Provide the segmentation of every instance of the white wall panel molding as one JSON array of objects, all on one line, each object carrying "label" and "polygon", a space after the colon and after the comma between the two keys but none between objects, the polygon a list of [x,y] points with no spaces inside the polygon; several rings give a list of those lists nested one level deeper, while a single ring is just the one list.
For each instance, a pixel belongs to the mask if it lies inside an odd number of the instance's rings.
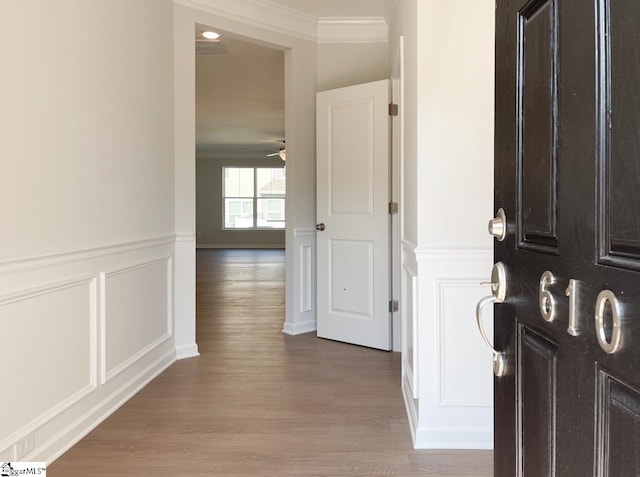
[{"label": "white wall panel molding", "polygon": [[419,371],[418,366],[418,329],[419,325],[418,320],[419,315],[418,304],[418,275],[415,254],[416,244],[404,238],[401,242],[401,282],[400,286],[401,292],[400,306],[401,328],[401,355],[403,376],[406,380],[406,385],[410,395],[414,399],[419,399],[418,386]]},{"label": "white wall panel molding", "polygon": [[[121,266],[104,272],[101,281],[101,317],[100,321],[101,339],[101,385],[109,381],[172,337],[173,323],[172,291],[173,287],[172,257],[166,257]],[[123,333],[135,321],[137,336],[133,332]]]},{"label": "white wall panel molding", "polygon": [[493,383],[491,355],[480,338],[475,321],[475,306],[481,297],[490,293],[488,287],[479,284],[489,276],[494,252],[490,247],[461,247],[423,246],[415,248],[418,276],[417,292],[418,298],[418,367],[419,423],[417,427],[415,444],[417,448],[491,448],[493,443]]},{"label": "white wall panel molding", "polygon": [[[437,372],[436,407],[476,407],[493,408],[492,391],[493,381],[486,371],[492,368],[492,358],[484,347],[478,346],[479,334],[475,326],[469,326],[473,321],[474,306],[487,292],[486,287],[478,285],[486,278],[478,276],[471,278],[448,280],[436,279],[438,312],[436,316],[437,341]],[[490,319],[486,316],[488,333],[492,336],[492,328],[488,326]],[[474,345],[467,347],[467,343]]]},{"label": "white wall panel molding", "polygon": [[385,19],[382,17],[321,17],[318,22],[318,43],[384,43],[388,42],[388,37],[389,29]]},{"label": "white wall panel molding", "polygon": [[[95,275],[86,275],[0,296],[0,326],[10,339],[3,341],[3,355],[11,356],[12,366],[3,369],[3,380],[9,384],[3,394],[3,410],[10,413],[2,418],[4,438],[0,439],[0,451],[10,446],[83,399],[97,388],[97,280]],[[52,315],[57,315],[57,320],[52,319]],[[66,352],[60,352],[61,345]]]},{"label": "white wall panel molding", "polygon": [[273,244],[197,244],[196,248],[199,249],[283,249],[283,245]]},{"label": "white wall panel molding", "polygon": [[295,9],[289,8],[267,0],[174,0],[175,3],[256,27],[263,28],[267,30],[285,34],[305,40],[316,41],[317,37],[317,28],[318,18]]},{"label": "white wall panel molding", "polygon": [[300,246],[301,263],[300,272],[300,312],[305,313],[313,311],[314,278],[313,274],[314,270],[314,264],[313,247],[309,244],[304,244]]},{"label": "white wall panel molding", "polygon": [[[178,243],[175,234],[147,240],[132,241],[74,251],[4,261],[0,267],[0,324],[3,332],[12,337],[2,350],[12,357],[12,366],[3,371],[3,376],[19,393],[4,393],[0,414],[3,430],[0,440],[0,458],[14,459],[14,444],[32,433],[37,446],[33,453],[23,457],[42,456],[49,462],[72,444],[65,440],[69,435],[78,440],[146,383],[175,360],[177,352],[173,339],[173,281],[174,245]],[[90,419],[79,427],[73,423],[90,408]],[[181,357],[197,354],[197,348],[180,349]],[[109,329],[115,314],[122,329]]]},{"label": "white wall panel molding", "polygon": [[104,396],[96,403],[73,419],[63,427],[51,432],[50,436],[37,447],[36,452],[26,456],[32,460],[37,461],[52,462],[74,445],[87,434],[118,409],[152,380],[168,367],[175,362],[175,356],[172,349],[164,353],[110,393]]},{"label": "white wall panel molding", "polygon": [[134,251],[172,244],[176,239],[176,235],[163,235],[145,239],[130,241],[113,243],[71,250],[61,251],[3,259],[0,259],[0,273],[5,273],[17,270],[31,269],[52,266],[97,258]]},{"label": "white wall panel molding", "polygon": [[419,374],[418,363],[418,336],[419,332],[418,325],[418,318],[419,314],[418,305],[418,280],[415,272],[407,265],[403,263],[402,289],[403,291],[401,313],[403,335],[401,348],[403,373],[406,377],[411,396],[415,399],[419,399],[418,390],[418,378]]},{"label": "white wall panel molding", "polygon": [[295,255],[294,262],[294,276],[297,284],[293,307],[294,313],[283,325],[283,333],[294,335],[315,331],[317,326],[316,317],[316,229],[308,227],[294,228],[293,235],[293,247]]}]

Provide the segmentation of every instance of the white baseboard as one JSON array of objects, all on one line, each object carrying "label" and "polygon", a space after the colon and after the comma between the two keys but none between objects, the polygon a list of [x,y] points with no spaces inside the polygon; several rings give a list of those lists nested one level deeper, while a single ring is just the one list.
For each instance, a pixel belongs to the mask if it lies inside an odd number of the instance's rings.
[{"label": "white baseboard", "polygon": [[312,332],[317,330],[317,324],[315,320],[308,320],[303,322],[297,323],[286,323],[284,324],[282,332],[289,335],[297,335]]},{"label": "white baseboard", "polygon": [[402,393],[409,423],[412,440],[414,444],[414,448],[416,448],[416,434],[418,426],[418,411],[416,408],[416,401],[412,398],[411,384],[405,374],[402,378]]},{"label": "white baseboard", "polygon": [[425,426],[417,428],[414,444],[414,449],[474,449],[489,450],[493,449],[493,433],[484,428],[466,428],[462,427],[458,428],[451,428],[429,427]]},{"label": "white baseboard", "polygon": [[62,429],[41,445],[37,453],[25,456],[31,461],[46,462],[50,464],[63,454],[117,410],[152,380],[175,362],[174,352],[170,350],[134,377],[125,385],[120,387],[114,392],[101,401],[82,416]]},{"label": "white baseboard", "polygon": [[200,356],[196,342],[191,344],[183,345],[176,348],[176,359],[178,360],[195,357]]}]

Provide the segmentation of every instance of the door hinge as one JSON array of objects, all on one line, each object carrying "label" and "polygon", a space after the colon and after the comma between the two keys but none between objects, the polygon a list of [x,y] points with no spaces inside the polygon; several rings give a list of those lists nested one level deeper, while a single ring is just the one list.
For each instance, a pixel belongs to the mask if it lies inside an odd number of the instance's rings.
[{"label": "door hinge", "polygon": [[390,103],[389,106],[389,116],[398,116],[399,112],[399,109],[398,104],[392,103]]},{"label": "door hinge", "polygon": [[399,203],[391,201],[393,202],[389,202],[388,207],[388,213],[391,215],[398,214],[399,208],[398,204]]},{"label": "door hinge", "polygon": [[399,310],[399,305],[398,300],[390,300],[389,303],[389,312],[393,313],[394,312],[398,312]]}]

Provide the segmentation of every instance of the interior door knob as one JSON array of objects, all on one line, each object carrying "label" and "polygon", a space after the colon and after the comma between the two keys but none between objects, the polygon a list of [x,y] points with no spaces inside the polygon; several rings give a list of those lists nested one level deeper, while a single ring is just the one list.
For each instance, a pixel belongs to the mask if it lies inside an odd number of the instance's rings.
[{"label": "interior door knob", "polygon": [[325,225],[324,223],[320,223],[315,226],[316,230],[320,231],[324,231],[325,229]]},{"label": "interior door knob", "polygon": [[490,220],[488,224],[488,230],[491,235],[495,237],[498,241],[502,241],[505,239],[507,226],[506,219],[506,215],[504,209],[500,208],[497,213],[496,217]]}]

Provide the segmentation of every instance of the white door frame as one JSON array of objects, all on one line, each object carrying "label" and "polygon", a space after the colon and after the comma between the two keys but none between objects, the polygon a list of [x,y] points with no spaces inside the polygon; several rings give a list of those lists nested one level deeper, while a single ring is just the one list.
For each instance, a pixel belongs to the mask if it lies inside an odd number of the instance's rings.
[{"label": "white door frame", "polygon": [[[398,115],[391,118],[391,135],[390,139],[391,157],[391,200],[399,205],[399,213],[391,216],[391,299],[398,300],[400,308],[405,305],[402,300],[403,294],[401,287],[401,241],[404,234],[403,212],[402,208],[403,186],[404,129],[404,95],[403,91],[404,77],[404,37],[400,35],[397,49],[394,53],[391,64],[391,101],[398,106]],[[392,343],[394,352],[401,352],[402,322],[401,313],[395,313],[392,318]]]},{"label": "white door frame", "polygon": [[[297,248],[308,245],[315,248],[315,240],[309,241],[315,222],[315,107],[317,52],[316,42],[240,22],[233,16],[202,4],[195,5],[190,0],[175,0],[174,30],[175,146],[175,221],[176,236],[174,274],[174,304],[175,339],[178,359],[198,355],[195,333],[195,153],[194,147],[195,127],[195,71],[194,34],[197,23],[210,25],[229,33],[285,51],[285,121],[287,152],[291,160],[287,162],[287,198],[285,241],[286,245],[286,308],[285,329],[294,334],[315,328],[315,290],[304,278],[315,276],[315,270],[306,270],[305,265],[315,266],[315,260],[303,260],[306,255]],[[299,105],[308,96],[308,109]],[[294,97],[298,107],[294,109]]]}]

